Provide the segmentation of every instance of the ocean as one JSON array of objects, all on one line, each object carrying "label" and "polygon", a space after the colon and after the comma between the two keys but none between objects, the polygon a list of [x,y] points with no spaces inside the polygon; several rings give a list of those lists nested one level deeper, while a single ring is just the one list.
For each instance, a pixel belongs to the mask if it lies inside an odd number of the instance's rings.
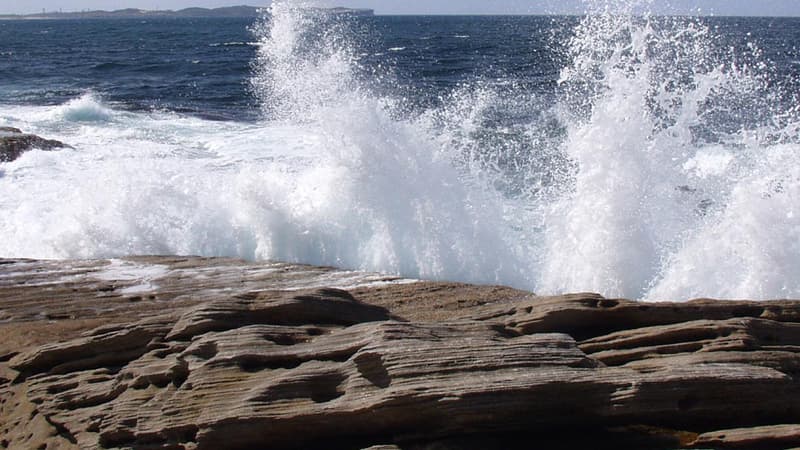
[{"label": "ocean", "polygon": [[280,0],[263,19],[126,19],[0,21],[0,126],[12,126],[72,145],[58,152],[32,151],[0,167],[0,258],[94,258],[149,254],[223,256],[335,266],[418,278],[507,285],[544,294],[584,291],[645,300],[684,300],[700,297],[768,299],[800,297],[800,18],[654,17],[637,13],[640,2],[612,2],[623,8],[612,15],[601,8],[583,17],[533,16],[330,16]]}]

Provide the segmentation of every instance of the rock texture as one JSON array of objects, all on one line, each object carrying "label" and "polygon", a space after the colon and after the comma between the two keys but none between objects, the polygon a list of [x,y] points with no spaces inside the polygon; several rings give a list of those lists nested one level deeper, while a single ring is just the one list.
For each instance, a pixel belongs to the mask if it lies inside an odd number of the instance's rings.
[{"label": "rock texture", "polygon": [[69,146],[57,140],[50,140],[31,134],[27,134],[16,128],[10,127],[0,127],[0,162],[10,162],[15,160],[23,153],[32,149],[47,150],[52,150],[64,148]]},{"label": "rock texture", "polygon": [[6,322],[0,327],[2,342],[0,397],[0,445],[9,448],[242,449],[265,448],[483,449],[518,448],[786,448],[800,444],[800,301],[763,302],[698,300],[687,303],[644,304],[590,294],[544,297],[505,288],[414,281],[324,268],[272,263],[253,264],[229,259],[150,257],[108,261],[0,261],[0,306]]}]

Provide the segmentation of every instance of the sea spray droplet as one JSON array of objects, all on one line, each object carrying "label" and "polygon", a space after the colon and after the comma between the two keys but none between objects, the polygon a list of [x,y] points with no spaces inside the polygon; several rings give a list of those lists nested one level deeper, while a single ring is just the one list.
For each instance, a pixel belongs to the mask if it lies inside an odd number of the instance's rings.
[{"label": "sea spray droplet", "polygon": [[56,116],[70,122],[102,122],[111,120],[112,116],[112,111],[108,108],[92,93],[88,93],[76,99],[72,100],[55,110]]},{"label": "sea spray droplet", "polygon": [[[596,10],[579,24],[571,44],[572,63],[563,70],[561,81],[566,87],[564,117],[570,131],[563,150],[578,167],[574,183],[552,207],[545,237],[548,263],[541,272],[540,290],[554,292],[589,290],[611,295],[664,299],[714,295],[755,298],[785,295],[787,283],[800,268],[800,253],[793,243],[797,224],[762,212],[769,210],[785,211],[790,197],[782,193],[766,197],[756,193],[765,190],[758,185],[775,176],[784,181],[792,192],[799,178],[770,162],[777,152],[787,159],[786,146],[794,150],[788,167],[797,166],[797,140],[795,136],[777,146],[773,138],[753,139],[753,132],[767,136],[786,135],[775,127],[774,117],[785,114],[775,92],[769,89],[765,74],[753,68],[765,68],[753,46],[744,54],[722,49],[702,19],[639,16],[633,13],[643,2],[595,2]],[[797,283],[788,282],[796,294],[800,294]]]},{"label": "sea spray droplet", "polygon": [[[313,132],[321,141],[310,167],[298,167],[299,174],[314,174],[305,184],[290,185],[281,200],[271,202],[273,213],[282,210],[281,217],[292,216],[280,226],[295,235],[303,233],[303,261],[401,273],[422,278],[480,280],[484,282],[526,283],[527,274],[513,247],[503,239],[502,203],[495,193],[482,191],[465,179],[454,164],[454,158],[461,156],[459,151],[448,147],[424,122],[425,118],[398,119],[394,99],[377,95],[359,81],[357,53],[348,36],[347,24],[342,17],[334,17],[287,2],[273,2],[269,22],[259,27],[263,37],[254,86],[259,90],[268,118],[304,124],[306,132]],[[274,258],[298,258],[293,249],[270,238],[269,251],[260,256]],[[304,197],[305,208],[291,207]],[[463,114],[454,123],[465,123]],[[315,187],[309,194],[307,183]]]},{"label": "sea spray droplet", "polygon": [[325,105],[338,105],[343,99],[354,96],[358,88],[354,78],[356,67],[356,58],[350,45],[345,18],[316,9],[306,2],[276,1],[268,8],[269,15],[254,26],[254,32],[262,38],[254,65],[256,73],[251,82],[255,92],[259,96],[267,118],[294,121],[314,120],[313,114],[320,113]]}]

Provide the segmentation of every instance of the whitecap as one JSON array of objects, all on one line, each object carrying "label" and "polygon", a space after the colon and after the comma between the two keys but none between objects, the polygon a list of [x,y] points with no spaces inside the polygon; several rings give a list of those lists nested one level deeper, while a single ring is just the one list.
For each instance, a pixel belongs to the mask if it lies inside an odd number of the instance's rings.
[{"label": "whitecap", "polygon": [[55,116],[67,121],[74,122],[103,122],[111,120],[113,116],[112,110],[107,107],[92,93],[87,93],[80,97],[70,101],[55,109]]}]

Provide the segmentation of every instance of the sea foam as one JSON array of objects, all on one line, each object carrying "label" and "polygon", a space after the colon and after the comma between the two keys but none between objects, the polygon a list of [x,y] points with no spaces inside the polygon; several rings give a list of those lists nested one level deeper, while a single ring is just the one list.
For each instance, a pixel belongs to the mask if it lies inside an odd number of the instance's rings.
[{"label": "sea foam", "polygon": [[93,93],[88,93],[65,104],[55,109],[54,116],[69,122],[104,122],[112,119],[112,112],[108,107],[104,106],[98,98]]},{"label": "sea foam", "polygon": [[214,122],[167,112],[121,112],[103,103],[101,95],[86,95],[57,108],[4,105],[0,123],[24,127],[71,144],[75,150],[25,153],[19,160],[3,165],[0,177],[0,256],[47,258],[115,257],[136,254],[189,254],[279,260],[392,273],[408,277],[513,285],[542,294],[583,291],[651,300],[682,300],[694,297],[753,298],[800,297],[800,213],[797,208],[800,191],[796,111],[780,106],[769,68],[754,46],[746,54],[722,49],[711,29],[698,19],[641,16],[641,2],[593,2],[593,13],[580,21],[568,46],[569,62],[561,71],[559,95],[552,103],[523,92],[516,99],[542,109],[536,120],[513,129],[485,132],[486,117],[509,105],[491,80],[464,84],[442,98],[439,106],[408,113],[399,97],[372,89],[375,74],[362,66],[359,47],[346,17],[327,17],[289,1],[274,1],[269,15],[253,29],[259,39],[251,86],[263,106],[264,119],[258,123]]}]

